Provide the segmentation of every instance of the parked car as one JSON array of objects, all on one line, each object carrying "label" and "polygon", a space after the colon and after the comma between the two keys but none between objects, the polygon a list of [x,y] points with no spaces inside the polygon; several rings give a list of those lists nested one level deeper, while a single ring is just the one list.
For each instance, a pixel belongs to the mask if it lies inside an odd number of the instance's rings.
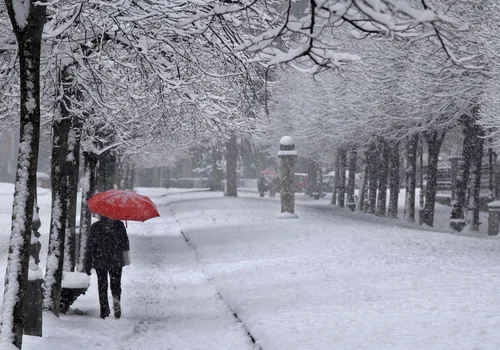
[{"label": "parked car", "polygon": [[304,173],[295,173],[294,176],[295,188],[295,192],[305,192],[305,191],[307,187],[307,182],[308,174]]}]

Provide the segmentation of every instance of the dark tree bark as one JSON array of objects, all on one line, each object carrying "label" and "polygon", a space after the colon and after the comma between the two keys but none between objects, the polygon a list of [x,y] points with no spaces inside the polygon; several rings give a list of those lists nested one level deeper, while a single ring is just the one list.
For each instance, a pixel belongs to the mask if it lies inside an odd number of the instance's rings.
[{"label": "dark tree bark", "polygon": [[338,202],[338,186],[340,173],[339,169],[340,163],[339,158],[340,160],[340,155],[338,151],[337,154],[335,158],[334,167],[334,178],[332,191],[332,195],[331,204],[335,206]]},{"label": "dark tree bark", "polygon": [[97,187],[98,192],[103,192],[114,188],[116,180],[117,158],[113,150],[109,150],[100,155],[96,173]]},{"label": "dark tree bark", "polygon": [[417,159],[418,135],[412,135],[407,140],[407,160],[405,176],[406,180],[406,190],[405,213],[405,220],[411,223],[415,222],[415,205],[416,173]]},{"label": "dark tree bark", "polygon": [[337,185],[338,187],[338,204],[340,208],[344,208],[345,206],[346,183],[346,179],[347,159],[346,150],[344,149],[340,149],[339,152],[339,180]]},{"label": "dark tree bark", "polygon": [[323,192],[323,169],[320,167],[318,167],[318,180],[319,186],[318,190],[319,194],[319,198],[323,198],[324,193]]},{"label": "dark tree bark", "polygon": [[377,191],[378,185],[377,180],[378,182],[378,170],[377,172],[378,158],[375,150],[375,145],[372,145],[372,149],[368,152],[367,151],[368,175],[369,192],[368,195],[368,203],[367,208],[365,208],[366,213],[375,214],[376,210]]},{"label": "dark tree bark", "polygon": [[222,155],[215,145],[211,150],[212,168],[212,172],[210,178],[210,191],[222,191],[222,182],[224,178],[224,173],[220,167],[220,163],[222,159]]},{"label": "dark tree bark", "polygon": [[400,185],[399,177],[400,169],[399,143],[397,142],[389,146],[390,169],[389,170],[389,182],[390,192],[388,212],[388,217],[396,219],[398,218],[398,204]]},{"label": "dark tree bark", "polygon": [[355,184],[356,172],[357,156],[357,152],[355,148],[352,148],[350,152],[349,165],[349,175],[347,189],[347,201],[349,205],[353,205],[354,202],[355,204]]},{"label": "dark tree bark", "polygon": [[122,175],[121,188],[126,189],[131,189],[127,186],[129,185],[130,167],[130,162],[126,160],[122,163]]},{"label": "dark tree bark", "polygon": [[318,165],[316,161],[312,160],[308,160],[307,163],[307,171],[308,175],[307,182],[307,194],[312,196],[313,193],[317,193],[319,192],[318,183]]},{"label": "dark tree bark", "polygon": [[445,136],[445,131],[434,130],[426,133],[424,133],[428,148],[428,160],[427,181],[427,185],[425,191],[425,203],[423,211],[420,214],[420,220],[421,224],[425,224],[432,227],[433,225],[435,208],[435,204],[437,188],[437,175],[439,155],[442,143]]},{"label": "dark tree bark", "polygon": [[232,135],[226,145],[226,196],[233,197],[237,197],[237,161],[238,155],[237,140],[235,135]]},{"label": "dark tree bark", "polygon": [[475,140],[474,151],[474,155],[472,171],[472,184],[470,201],[469,210],[472,211],[470,229],[474,231],[479,231],[480,222],[479,219],[479,207],[480,193],[482,170],[482,162],[484,141],[482,129],[478,128],[478,134]]},{"label": "dark tree bark", "polygon": [[18,47],[20,83],[20,116],[19,147],[16,174],[11,234],[7,265],[7,270],[4,282],[4,298],[1,329],[2,337],[21,349],[24,321],[25,296],[27,285],[31,236],[31,229],[36,188],[36,178],[39,144],[40,114],[40,57],[41,39],[45,20],[46,6],[39,6],[33,2],[29,2],[29,15],[25,23],[17,23],[13,0],[5,0],[6,7],[16,36]]},{"label": "dark tree bark", "polygon": [[[135,185],[135,165],[132,163],[130,164],[129,179],[127,188],[133,190]],[[170,179],[168,179],[168,186],[170,183]],[[167,173],[170,174],[170,171]]]},{"label": "dark tree bark", "polygon": [[497,153],[493,152],[493,156],[494,180],[494,199],[496,200],[500,199],[500,164],[498,161]]},{"label": "dark tree bark", "polygon": [[389,149],[386,141],[381,138],[378,143],[380,152],[379,153],[378,189],[378,197],[376,215],[379,216],[386,216],[387,196],[387,191],[389,160]]},{"label": "dark tree bark", "polygon": [[456,199],[452,206],[450,227],[460,232],[465,224],[465,216],[468,184],[470,175],[470,170],[472,159],[475,155],[473,153],[477,135],[477,127],[471,117],[463,116],[462,123],[464,127],[464,141],[463,145],[461,169],[460,170],[457,178]]},{"label": "dark tree bark", "polygon": [[488,166],[489,186],[489,192],[488,197],[489,195],[489,200],[493,200],[495,193],[495,173],[494,169],[495,165],[495,159],[493,150],[490,146],[488,149]]},{"label": "dark tree bark", "polygon": [[52,127],[52,161],[51,166],[52,194],[51,217],[47,265],[44,287],[44,308],[51,311],[58,317],[59,315],[60,296],[65,247],[67,214],[68,204],[68,158],[69,152],[68,143],[71,124],[68,108],[70,104],[68,94],[63,90],[63,97],[59,103],[60,114],[59,118],[54,119]]},{"label": "dark tree bark", "polygon": [[96,186],[96,174],[98,159],[96,154],[87,152],[83,152],[84,163],[83,176],[83,181],[80,219],[79,238],[79,248],[77,260],[78,261],[77,268],[78,272],[83,272],[86,264],[85,258],[86,260],[87,243],[90,231],[91,219],[92,216],[87,203],[90,198],[94,195]]},{"label": "dark tree bark", "polygon": [[423,146],[423,141],[424,140],[420,139],[418,147],[419,165],[419,186],[420,190],[419,197],[419,209],[423,210],[425,202],[425,196],[424,181],[423,160],[423,155],[424,151]]}]

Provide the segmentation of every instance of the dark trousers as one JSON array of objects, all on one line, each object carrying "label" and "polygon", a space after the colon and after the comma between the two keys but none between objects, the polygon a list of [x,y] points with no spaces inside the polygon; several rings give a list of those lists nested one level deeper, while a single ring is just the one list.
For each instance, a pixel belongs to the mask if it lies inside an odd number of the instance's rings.
[{"label": "dark trousers", "polygon": [[121,283],[122,267],[112,267],[108,269],[96,269],[100,307],[101,314],[109,313],[108,294],[108,272],[110,277],[110,286],[112,297],[120,299],[121,297]]}]

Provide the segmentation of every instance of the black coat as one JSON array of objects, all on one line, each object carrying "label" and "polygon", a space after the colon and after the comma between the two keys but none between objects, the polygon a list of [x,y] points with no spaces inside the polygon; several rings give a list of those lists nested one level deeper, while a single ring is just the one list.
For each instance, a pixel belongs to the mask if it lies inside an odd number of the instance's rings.
[{"label": "black coat", "polygon": [[114,267],[119,267],[124,266],[123,252],[129,250],[129,241],[125,226],[121,221],[104,218],[91,225],[89,241],[88,242],[86,272],[90,271],[91,268],[100,269],[108,269]]}]

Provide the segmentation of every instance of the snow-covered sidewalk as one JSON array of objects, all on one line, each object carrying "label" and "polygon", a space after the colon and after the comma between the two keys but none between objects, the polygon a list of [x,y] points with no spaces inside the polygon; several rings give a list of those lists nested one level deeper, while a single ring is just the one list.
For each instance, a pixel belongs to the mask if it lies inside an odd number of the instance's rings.
[{"label": "snow-covered sidewalk", "polygon": [[[24,337],[24,348],[29,350],[96,349],[146,349],[150,350],[179,349],[233,350],[409,349],[497,349],[500,342],[500,237],[466,237],[389,225],[390,221],[359,220],[346,215],[345,211],[297,206],[298,220],[276,220],[280,207],[279,201],[245,194],[238,198],[225,198],[219,193],[140,188],[138,192],[151,196],[162,216],[143,223],[128,223],[133,263],[123,270],[123,316],[118,321],[112,317],[104,320],[99,319],[96,277],[93,273],[90,290],[75,302],[70,313],[58,319],[48,313],[44,314],[44,338]],[[48,211],[42,211],[42,266],[45,262],[47,242]],[[8,228],[2,224],[0,270],[5,270]],[[9,210],[1,207],[0,215],[3,224],[7,223]],[[50,201],[50,194],[39,197],[44,208]],[[85,315],[73,315],[75,307]]]},{"label": "snow-covered sidewalk", "polygon": [[[161,204],[161,196],[155,198],[153,194],[151,197],[156,200],[161,217],[142,223],[128,222],[128,230],[130,239],[132,264],[123,270],[122,297],[122,318],[118,320],[110,317],[105,320],[99,318],[96,274],[93,270],[89,291],[74,303],[67,315],[63,315],[58,319],[50,313],[44,313],[43,338],[24,336],[23,349],[36,350],[103,349],[107,350],[138,349],[156,350],[171,349],[253,349],[253,344],[246,331],[221,299],[209,278],[202,270],[193,250],[185,240],[168,206]],[[0,269],[5,270],[6,256],[1,256]],[[75,308],[85,315],[74,315]],[[45,251],[47,242],[44,242]]]},{"label": "snow-covered sidewalk", "polygon": [[280,202],[253,198],[215,198],[193,201],[192,195],[171,196],[171,206],[183,230],[195,248],[206,272],[212,277],[221,296],[238,315],[258,344],[264,349],[496,349],[500,343],[500,292],[500,242],[497,238],[483,239],[453,236],[447,233],[429,232],[360,221],[309,208],[297,207],[300,220],[276,220]]}]

